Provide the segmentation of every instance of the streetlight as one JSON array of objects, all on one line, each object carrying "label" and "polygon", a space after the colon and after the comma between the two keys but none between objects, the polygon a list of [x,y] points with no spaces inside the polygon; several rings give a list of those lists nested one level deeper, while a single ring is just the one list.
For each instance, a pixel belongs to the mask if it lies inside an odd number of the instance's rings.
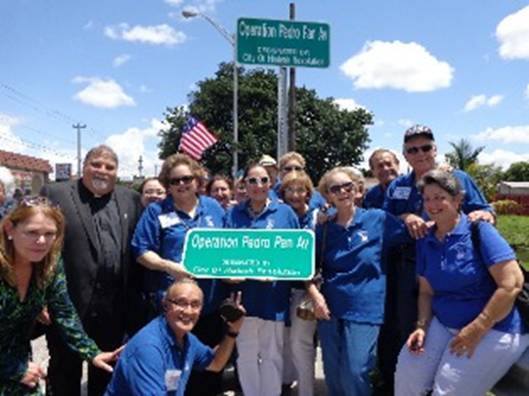
[{"label": "streetlight", "polygon": [[234,180],[236,180],[238,168],[238,148],[237,150],[238,142],[238,83],[237,60],[236,40],[234,35],[229,33],[223,26],[219,24],[206,14],[197,11],[187,10],[183,10],[181,15],[185,18],[202,17],[214,27],[230,44],[233,48],[233,143],[234,141],[232,156],[233,160],[232,175]]}]

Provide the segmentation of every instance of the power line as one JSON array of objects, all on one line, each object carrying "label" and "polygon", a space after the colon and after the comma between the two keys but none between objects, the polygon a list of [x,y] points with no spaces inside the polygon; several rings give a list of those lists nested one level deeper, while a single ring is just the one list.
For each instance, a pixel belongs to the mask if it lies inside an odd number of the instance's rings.
[{"label": "power line", "polygon": [[[68,124],[80,122],[79,121],[61,111],[48,107],[38,100],[5,83],[0,82],[0,92],[2,92],[4,96],[18,103],[28,107],[35,111]],[[101,138],[105,138],[102,134],[90,126],[88,130]]]}]

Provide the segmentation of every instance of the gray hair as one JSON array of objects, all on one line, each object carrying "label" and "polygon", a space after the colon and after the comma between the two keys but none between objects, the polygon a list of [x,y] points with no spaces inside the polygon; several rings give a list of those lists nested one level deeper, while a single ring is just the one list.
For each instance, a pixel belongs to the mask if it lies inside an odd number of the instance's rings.
[{"label": "gray hair", "polygon": [[119,164],[118,157],[114,150],[109,146],[104,144],[101,144],[89,150],[86,154],[83,162],[83,166],[85,166],[92,157],[99,156],[107,153],[116,164],[116,168]]},{"label": "gray hair", "polygon": [[434,169],[424,174],[418,183],[417,186],[422,195],[426,186],[431,185],[436,185],[443,190],[453,197],[455,197],[465,192],[464,191],[459,181],[453,174],[453,173],[437,169]]}]

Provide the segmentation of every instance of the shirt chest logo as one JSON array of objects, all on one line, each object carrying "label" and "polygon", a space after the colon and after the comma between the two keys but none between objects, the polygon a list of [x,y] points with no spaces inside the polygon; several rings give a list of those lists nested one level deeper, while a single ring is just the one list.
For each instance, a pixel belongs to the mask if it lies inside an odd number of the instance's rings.
[{"label": "shirt chest logo", "polygon": [[204,218],[204,222],[206,226],[207,227],[211,228],[215,227],[215,225],[211,216],[205,216]]},{"label": "shirt chest logo", "polygon": [[411,187],[405,187],[399,186],[401,187],[396,187],[392,195],[393,200],[394,199],[398,199],[407,200],[409,197],[411,193]]},{"label": "shirt chest logo", "polygon": [[275,221],[273,219],[269,218],[268,220],[267,218],[267,222],[265,228],[266,229],[273,229],[275,224]]},{"label": "shirt chest logo", "polygon": [[165,385],[167,389],[168,392],[175,391],[178,389],[178,383],[181,376],[182,371],[177,369],[170,369],[165,371]]}]

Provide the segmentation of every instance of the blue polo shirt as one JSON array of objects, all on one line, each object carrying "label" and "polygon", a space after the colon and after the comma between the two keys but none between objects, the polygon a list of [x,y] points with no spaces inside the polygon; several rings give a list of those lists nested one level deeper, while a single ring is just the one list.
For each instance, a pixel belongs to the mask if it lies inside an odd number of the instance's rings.
[{"label": "blue polo shirt", "polygon": [[202,343],[191,333],[186,334],[183,348],[179,347],[174,333],[163,316],[158,316],[149,323],[128,342],[118,361],[110,383],[107,388],[105,395],[110,396],[162,395],[183,396],[191,370],[202,370],[209,366],[214,357],[214,351]]},{"label": "blue polo shirt", "polygon": [[[317,249],[318,256],[324,254],[322,275],[324,279],[321,289],[333,317],[352,321],[379,325],[383,323],[386,279],[382,266],[383,251],[386,247],[406,242],[410,240],[404,223],[396,217],[380,209],[369,209],[357,208],[351,224],[346,227],[336,224],[334,220],[329,221],[326,225],[318,225],[316,229]],[[321,253],[323,232],[323,227],[328,227],[324,250]]]},{"label": "blue polo shirt", "polygon": [[[284,321],[288,319],[290,288],[290,281],[274,281],[266,282],[255,280],[247,280],[239,284],[233,285],[233,289],[237,291],[242,291],[242,302],[249,316],[257,317],[265,320],[280,321]],[[299,224],[297,216],[291,207],[276,200],[272,200],[261,214],[255,218],[251,216],[248,207],[250,201],[246,201],[235,206],[228,212],[226,224],[228,228],[265,229],[295,229],[299,228]]]},{"label": "blue polo shirt", "polygon": [[[195,216],[191,218],[188,214],[175,209],[173,200],[170,195],[163,201],[150,204],[143,213],[138,223],[131,244],[136,258],[149,251],[157,253],[160,257],[181,263],[185,237],[188,231],[193,228],[223,228],[225,219],[225,211],[216,200],[202,195],[198,197],[198,204]],[[221,281],[212,279],[201,279],[197,280],[204,294],[204,308],[201,314],[207,314],[213,312],[225,296],[225,285]],[[168,286],[174,282],[174,278],[165,272],[145,269],[143,283],[143,291],[149,293],[157,293],[157,302],[160,302],[163,295]]]},{"label": "blue polo shirt", "polygon": [[[423,200],[421,195],[416,186],[417,181],[415,177],[415,172],[408,173],[410,174],[400,176],[391,182],[387,189],[383,209],[397,216],[407,213],[414,213],[426,219],[429,218],[423,210]],[[464,192],[462,207],[463,212],[467,214],[476,210],[480,210],[493,211],[491,206],[487,202],[485,198],[471,177],[466,173],[460,170],[454,170],[452,173],[460,182]]]},{"label": "blue polo shirt", "polygon": [[[512,249],[493,226],[486,222],[479,222],[478,227],[480,235],[480,252],[474,249],[471,234],[471,225],[466,215],[461,214],[460,221],[441,243],[435,236],[435,229],[431,230],[425,238],[417,241],[417,274],[427,279],[434,291],[432,302],[433,313],[442,324],[450,328],[460,329],[476,318],[483,309],[497,288],[496,284],[489,272],[489,268],[498,263],[515,259],[515,255]],[[494,326],[496,330],[512,333],[521,333],[521,322],[518,310],[514,307],[510,314]]]},{"label": "blue polo shirt", "polygon": [[384,204],[385,196],[385,191],[379,183],[369,189],[366,193],[364,197],[362,206],[366,209],[376,208],[377,209],[382,209]]}]

